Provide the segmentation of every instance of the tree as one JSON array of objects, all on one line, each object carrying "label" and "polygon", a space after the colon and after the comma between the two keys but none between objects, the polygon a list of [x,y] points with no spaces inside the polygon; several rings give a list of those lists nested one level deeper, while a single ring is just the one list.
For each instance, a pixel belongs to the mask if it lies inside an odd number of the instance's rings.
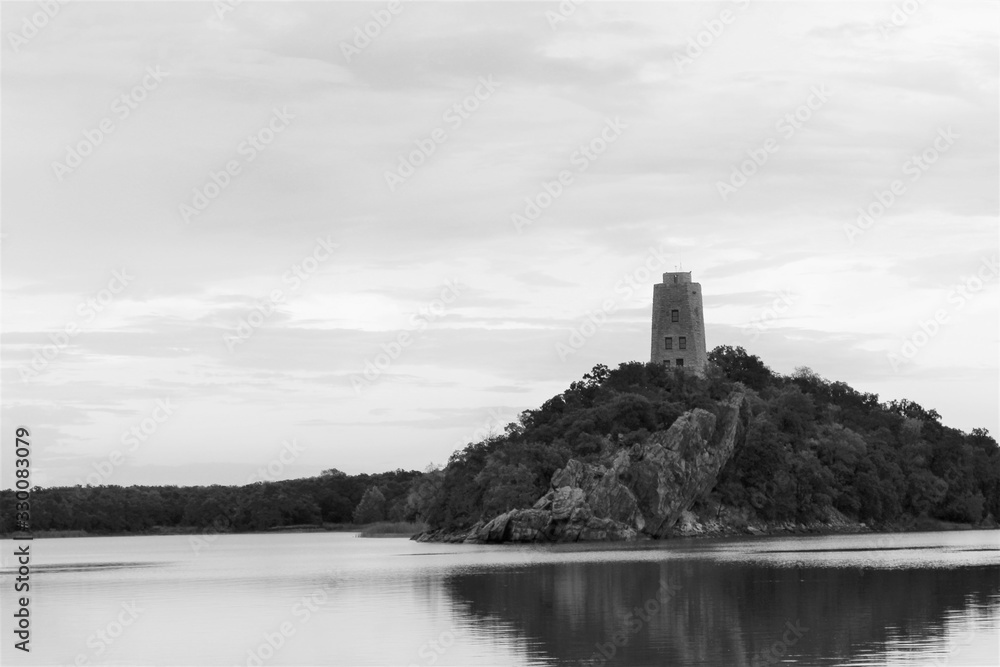
[{"label": "tree", "polygon": [[355,509],[353,515],[354,522],[360,524],[365,524],[385,520],[385,498],[381,492],[377,487],[373,486],[368,488],[358,505]]},{"label": "tree", "polygon": [[749,387],[758,391],[771,384],[774,378],[772,371],[767,367],[759,357],[750,354],[741,346],[732,347],[727,345],[715,347],[708,355],[709,362],[716,364],[730,380],[741,382]]},{"label": "tree", "polygon": [[808,366],[796,366],[792,378],[808,385],[819,385],[825,382],[823,378],[816,372]]},{"label": "tree", "polygon": [[[786,460],[787,453],[781,445],[778,431],[766,414],[755,416],[749,427],[743,445],[723,473],[727,495],[723,500],[727,502],[737,502],[744,499],[750,503],[759,515],[766,519],[787,518],[787,514],[794,513],[794,507],[789,507],[784,497],[786,489],[780,489],[775,481],[779,472],[783,474],[788,467]],[[742,486],[742,493],[735,493]]]},{"label": "tree", "polygon": [[539,490],[535,482],[535,476],[525,464],[505,464],[491,457],[484,469],[476,476],[476,481],[486,489],[483,499],[483,512],[485,517],[492,517],[512,509],[530,507],[539,497]]},{"label": "tree", "polygon": [[797,443],[810,432],[815,429],[817,418],[816,403],[812,395],[803,393],[797,385],[789,385],[782,389],[769,402],[769,411],[775,424],[779,430],[791,437]]},{"label": "tree", "polygon": [[404,519],[426,521],[431,514],[433,506],[440,501],[439,497],[444,483],[444,474],[442,470],[430,468],[422,475],[412,481],[406,497]]},{"label": "tree", "polygon": [[605,382],[611,373],[610,369],[605,364],[596,364],[590,372],[584,375],[583,378],[588,386],[599,386]]}]

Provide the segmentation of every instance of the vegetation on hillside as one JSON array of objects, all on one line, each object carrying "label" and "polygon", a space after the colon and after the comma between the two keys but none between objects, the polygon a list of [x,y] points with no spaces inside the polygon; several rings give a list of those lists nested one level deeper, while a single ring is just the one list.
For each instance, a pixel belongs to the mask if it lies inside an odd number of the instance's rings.
[{"label": "vegetation on hillside", "polygon": [[876,394],[858,392],[843,382],[830,382],[804,367],[789,377],[774,375],[760,360],[739,348],[719,347],[709,356],[727,376],[755,388],[760,407],[743,445],[720,476],[714,495],[725,505],[751,508],[764,520],[808,520],[822,515],[823,508],[832,506],[850,518],[876,525],[908,525],[919,516],[974,525],[1000,516],[1000,450],[986,429],[974,428],[970,434],[942,425],[939,414],[907,399],[880,403]]},{"label": "vegetation on hillside", "polygon": [[[326,523],[425,522],[433,528],[462,529],[511,509],[529,507],[547,490],[552,474],[572,457],[589,463],[668,427],[685,411],[699,407],[716,413],[717,403],[741,383],[747,388],[754,416],[742,445],[723,470],[712,493],[701,501],[702,507],[725,508],[765,521],[809,521],[824,518],[832,507],[852,519],[878,527],[903,527],[922,517],[969,524],[992,523],[1000,514],[1000,448],[984,428],[968,434],[941,424],[939,414],[908,400],[880,403],[877,395],[858,392],[842,382],[831,382],[802,367],[790,376],[776,374],[740,347],[721,346],[712,351],[705,378],[655,364],[627,362],[612,370],[602,364],[537,409],[525,411],[500,434],[455,451],[444,470],[403,471],[351,476],[333,468],[313,478],[230,487],[117,486],[36,488],[31,495],[33,530],[82,530],[94,533],[177,531],[247,531]],[[9,534],[14,528],[13,491],[0,491],[1,531]]]},{"label": "vegetation on hillside", "polygon": [[776,375],[757,357],[738,347],[721,346],[712,351],[705,379],[654,364],[624,363],[614,370],[599,366],[536,410],[525,411],[503,436],[471,444],[451,457],[437,490],[420,509],[432,526],[459,530],[513,508],[528,507],[545,492],[553,472],[573,457],[587,462],[598,459],[605,450],[628,446],[656,430],[666,429],[684,411],[699,407],[712,411],[737,381],[748,387],[754,417],[742,446],[721,473],[714,490],[701,504],[731,509],[760,520],[808,522],[825,518],[832,507],[852,519],[883,527],[904,527],[920,517],[975,524],[1000,516],[1000,449],[985,429],[974,429],[970,435],[940,424],[940,414],[907,400],[880,403],[877,395],[858,392],[842,382],[830,382],[803,367],[790,376]]}]

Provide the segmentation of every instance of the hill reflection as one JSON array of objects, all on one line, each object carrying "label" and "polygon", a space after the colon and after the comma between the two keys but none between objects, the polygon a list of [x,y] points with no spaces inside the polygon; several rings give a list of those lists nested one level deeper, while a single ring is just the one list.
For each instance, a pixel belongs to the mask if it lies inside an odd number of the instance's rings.
[{"label": "hill reflection", "polygon": [[447,577],[444,589],[475,618],[492,623],[500,621],[527,637],[539,661],[557,664],[706,665],[759,667],[790,659],[803,664],[842,664],[872,660],[901,648],[917,662],[957,655],[976,633],[995,634],[1000,626],[1000,569],[993,565],[944,569],[876,569],[813,567],[773,567],[768,565],[695,560],[673,560],[661,562],[579,562],[538,564],[528,568],[459,573]]}]

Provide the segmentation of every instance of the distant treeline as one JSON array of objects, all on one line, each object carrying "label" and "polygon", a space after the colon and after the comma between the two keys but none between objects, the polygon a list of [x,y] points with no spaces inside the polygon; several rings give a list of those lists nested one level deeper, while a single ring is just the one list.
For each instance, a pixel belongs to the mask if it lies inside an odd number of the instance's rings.
[{"label": "distant treeline", "polygon": [[[405,509],[410,485],[423,473],[400,470],[373,475],[364,474],[351,476],[332,468],[318,477],[274,482],[259,482],[244,486],[118,486],[114,485],[36,488],[30,494],[32,531],[58,531],[81,530],[94,534],[137,533],[210,529],[222,532],[256,531],[288,526],[355,523],[355,514],[367,492],[371,501],[382,495],[381,502],[365,503],[358,524],[387,519],[403,521],[415,515]],[[0,512],[3,534],[14,531],[14,491],[5,490],[0,493]]]},{"label": "distant treeline", "polygon": [[[741,347],[721,346],[712,351],[706,378],[656,364],[627,362],[612,370],[602,364],[536,410],[527,410],[502,433],[456,451],[443,470],[348,475],[334,468],[317,477],[236,487],[115,486],[35,488],[31,495],[32,530],[82,530],[92,533],[136,533],[178,530],[252,531],[309,524],[390,521],[424,521],[434,528],[461,529],[510,509],[529,507],[546,491],[553,473],[573,457],[588,463],[670,426],[683,412],[698,407],[712,411],[739,381],[748,387],[754,417],[742,445],[720,475],[715,488],[699,505],[767,520],[809,522],[827,516],[830,507],[873,526],[900,527],[922,517],[975,525],[1000,518],[1000,448],[984,428],[967,433],[940,424],[940,414],[907,400],[880,403],[877,395],[858,392],[842,382],[830,382],[803,367],[790,376],[777,375]],[[1,491],[2,532],[14,531],[14,501],[12,491]]]}]

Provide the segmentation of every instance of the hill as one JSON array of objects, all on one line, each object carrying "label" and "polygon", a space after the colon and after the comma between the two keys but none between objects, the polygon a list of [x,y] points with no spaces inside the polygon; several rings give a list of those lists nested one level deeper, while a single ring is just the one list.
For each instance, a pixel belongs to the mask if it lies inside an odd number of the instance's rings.
[{"label": "hill", "polygon": [[[234,487],[116,486],[35,488],[31,495],[33,531],[84,531],[89,534],[255,531],[289,527],[347,525],[385,520],[426,522],[439,536],[460,535],[501,515],[530,508],[553,491],[552,477],[573,461],[574,470],[607,470],[616,456],[664,440],[682,415],[698,414],[720,420],[726,417],[726,399],[739,391],[743,407],[738,439],[706,490],[699,487],[683,523],[702,521],[734,529],[756,525],[828,525],[832,517],[878,529],[896,530],[932,525],[934,521],[995,526],[1000,513],[1000,447],[984,428],[967,433],[942,425],[938,413],[907,400],[880,402],[877,395],[858,392],[842,382],[831,382],[804,368],[789,376],[777,375],[744,349],[725,346],[713,349],[705,378],[650,363],[627,362],[612,370],[602,364],[536,409],[524,411],[503,433],[456,451],[442,470],[392,472],[351,476],[332,468],[317,477]],[[0,491],[1,533],[10,534],[14,528],[14,493]],[[628,475],[642,476],[642,466],[631,462]]]},{"label": "hill", "polygon": [[471,445],[453,455],[425,509],[427,521],[443,535],[472,529],[476,523],[518,508],[530,508],[549,491],[551,477],[572,458],[587,464],[607,463],[617,451],[650,441],[651,434],[667,431],[683,413],[700,408],[720,418],[721,402],[740,383],[746,387],[751,417],[740,441],[709,492],[696,499],[693,509],[697,518],[729,519],[731,526],[789,524],[814,525],[851,522],[881,529],[907,529],[938,521],[991,526],[1000,514],[1000,449],[984,428],[968,434],[941,424],[939,414],[908,400],[880,403],[877,395],[858,392],[842,382],[829,382],[804,367],[789,377],[775,374],[757,357],[740,348],[722,346],[709,353],[710,365],[704,378],[654,364],[625,363],[613,370],[601,365],[535,410],[525,411],[503,436]]}]

